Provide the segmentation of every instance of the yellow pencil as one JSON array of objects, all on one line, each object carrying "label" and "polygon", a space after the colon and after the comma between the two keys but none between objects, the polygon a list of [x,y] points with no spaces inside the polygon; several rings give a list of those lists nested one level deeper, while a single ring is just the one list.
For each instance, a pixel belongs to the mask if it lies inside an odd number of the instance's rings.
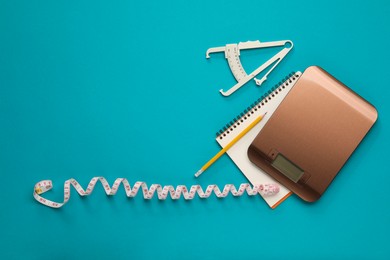
[{"label": "yellow pencil", "polygon": [[200,170],[196,172],[195,177],[197,177],[199,176],[209,167],[218,159],[229,149],[239,140],[246,134],[258,123],[262,120],[267,113],[265,113],[257,118],[246,128],[239,134],[227,145],[220,151],[202,167],[201,168]]}]

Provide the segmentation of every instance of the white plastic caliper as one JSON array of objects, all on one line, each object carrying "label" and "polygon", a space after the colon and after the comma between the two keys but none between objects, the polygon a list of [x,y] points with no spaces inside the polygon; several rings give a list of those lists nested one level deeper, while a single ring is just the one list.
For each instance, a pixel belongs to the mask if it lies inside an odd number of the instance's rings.
[{"label": "white plastic caliper", "polygon": [[[237,82],[233,87],[226,91],[221,88],[220,93],[224,96],[229,96],[253,78],[258,86],[259,86],[266,80],[268,75],[279,63],[288,53],[293,47],[292,41],[288,40],[269,42],[261,42],[259,40],[253,41],[241,42],[237,44],[228,44],[223,47],[219,47],[209,48],[206,53],[206,58],[210,58],[210,53],[225,52],[225,57],[227,60],[230,68]],[[277,47],[280,46],[286,46],[284,48],[263,64],[259,67],[249,74],[246,73],[241,63],[240,58],[240,50],[253,49],[273,47]],[[271,65],[272,66],[266,74],[260,79],[254,77],[260,73]]]}]

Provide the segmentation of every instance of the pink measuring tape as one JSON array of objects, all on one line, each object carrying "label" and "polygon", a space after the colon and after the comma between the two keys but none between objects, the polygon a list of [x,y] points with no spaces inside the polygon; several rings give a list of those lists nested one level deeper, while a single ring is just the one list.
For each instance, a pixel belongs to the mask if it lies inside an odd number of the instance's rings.
[{"label": "pink measuring tape", "polygon": [[230,193],[235,197],[243,195],[245,191],[250,196],[255,196],[259,194],[263,196],[271,196],[277,194],[279,191],[279,186],[276,184],[261,184],[252,186],[247,183],[240,184],[238,191],[233,184],[226,184],[221,192],[217,185],[208,185],[205,192],[200,185],[192,185],[188,191],[186,185],[179,185],[175,188],[170,185],[162,186],[159,184],[152,184],[149,189],[145,182],[137,181],[132,188],[126,178],[117,178],[111,188],[105,177],[94,177],[90,181],[86,190],[84,190],[78,182],[73,178],[65,181],[64,186],[64,200],[62,203],[54,202],[44,198],[40,195],[53,188],[52,180],[45,180],[35,183],[33,195],[37,201],[49,207],[56,208],[60,208],[70,200],[70,184],[74,187],[80,196],[87,196],[91,194],[97,182],[100,181],[107,195],[110,196],[115,195],[121,183],[123,184],[127,197],[135,197],[141,188],[144,199],[152,199],[156,191],[159,200],[165,200],[169,194],[172,199],[175,200],[180,199],[182,194],[185,200],[190,200],[194,198],[197,193],[200,198],[207,198],[214,192],[218,198],[224,198]]}]

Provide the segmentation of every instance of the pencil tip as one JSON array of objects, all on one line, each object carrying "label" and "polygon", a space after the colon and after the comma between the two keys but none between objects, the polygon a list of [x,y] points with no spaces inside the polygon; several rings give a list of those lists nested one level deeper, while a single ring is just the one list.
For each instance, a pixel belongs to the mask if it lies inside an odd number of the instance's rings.
[{"label": "pencil tip", "polygon": [[199,177],[203,172],[203,170],[200,170],[196,172],[194,176],[197,177]]}]

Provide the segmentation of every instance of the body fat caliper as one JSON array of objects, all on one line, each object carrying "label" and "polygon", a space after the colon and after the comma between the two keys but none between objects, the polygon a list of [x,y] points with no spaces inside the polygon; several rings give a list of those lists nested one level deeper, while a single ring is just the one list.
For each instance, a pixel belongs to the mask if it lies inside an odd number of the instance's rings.
[{"label": "body fat caliper", "polygon": [[[237,44],[228,44],[223,47],[217,47],[209,48],[206,53],[206,58],[210,58],[209,54],[214,53],[221,52],[225,52],[225,58],[227,59],[228,63],[233,75],[238,82],[233,87],[226,91],[221,88],[220,93],[224,96],[229,96],[253,78],[255,81],[256,85],[260,86],[267,78],[268,75],[280,62],[289,52],[293,47],[292,41],[288,40],[269,42],[261,42],[259,40],[253,41],[241,42]],[[274,47],[278,47],[279,46],[286,46],[284,48],[263,64],[259,67],[249,74],[246,73],[241,63],[240,58],[240,50],[254,49]],[[265,69],[270,67],[267,73],[260,79],[255,78],[258,74],[265,70]]]}]

